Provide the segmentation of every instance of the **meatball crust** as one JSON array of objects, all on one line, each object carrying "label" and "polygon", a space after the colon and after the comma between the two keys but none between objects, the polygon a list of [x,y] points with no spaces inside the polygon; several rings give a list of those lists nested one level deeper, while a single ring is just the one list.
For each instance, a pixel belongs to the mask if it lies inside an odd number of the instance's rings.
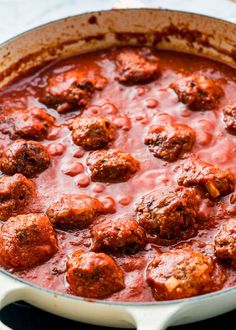
[{"label": "meatball crust", "polygon": [[43,109],[36,106],[32,106],[22,110],[23,111],[13,111],[10,115],[3,119],[3,122],[1,126],[1,131],[5,134],[9,134],[12,139],[17,139],[22,138],[28,140],[43,140],[46,136],[50,127],[52,127],[55,121],[55,118],[49,114]]},{"label": "meatball crust", "polygon": [[209,110],[214,109],[218,107],[220,98],[222,97],[224,93],[222,89],[219,84],[201,74],[195,74],[189,77],[183,78],[178,81],[169,85],[174,90],[178,97],[179,101],[185,104],[192,110],[198,111],[203,110]]},{"label": "meatball crust", "polygon": [[115,126],[106,118],[101,118],[78,117],[73,120],[71,127],[72,131],[72,136],[73,142],[77,145],[81,146],[87,150],[94,150],[98,149],[105,148],[109,145],[109,143],[115,139]]},{"label": "meatball crust", "polygon": [[146,244],[146,235],[144,230],[131,216],[125,216],[116,220],[108,219],[97,225],[93,227],[92,232],[93,241],[92,248],[93,251],[116,251],[125,253],[130,254],[135,253],[144,248]]},{"label": "meatball crust", "polygon": [[223,109],[223,113],[224,117],[223,119],[225,124],[226,129],[231,133],[236,134],[236,103],[229,105]]},{"label": "meatball crust", "polygon": [[142,197],[136,206],[136,212],[137,218],[140,224],[147,232],[156,234],[161,238],[170,240],[183,237],[183,235],[190,234],[190,231],[194,231],[196,226],[199,214],[200,197],[195,189],[180,187],[173,188],[168,186],[164,188],[160,188]]},{"label": "meatball crust", "polygon": [[104,209],[103,205],[98,199],[85,195],[74,194],[76,195],[66,195],[62,196],[60,200],[54,203],[47,209],[46,213],[49,218],[51,223],[56,227],[63,228],[73,228],[82,229],[88,227],[99,214],[103,213]]},{"label": "meatball crust", "polygon": [[23,269],[41,264],[51,258],[58,250],[57,241],[55,233],[46,215],[38,214],[25,214],[23,215],[19,215],[15,217],[11,217],[1,228],[0,235],[0,259],[1,263],[8,267],[11,267]]},{"label": "meatball crust", "polygon": [[166,161],[171,162],[176,161],[180,157],[186,152],[191,150],[196,138],[196,134],[194,130],[190,127],[186,125],[180,124],[168,124],[166,125],[159,125],[151,126],[145,138],[144,143],[148,145],[149,149],[155,157],[160,158]]},{"label": "meatball crust", "polygon": [[67,273],[66,277],[72,291],[76,295],[84,297],[98,299],[102,299],[111,296],[112,294],[125,288],[124,279],[124,275],[121,269],[111,257],[103,253],[95,253],[93,252],[83,253],[83,251],[78,250],[70,257],[67,263]]},{"label": "meatball crust", "polygon": [[181,299],[203,294],[221,289],[224,283],[225,277],[220,267],[216,264],[212,258],[194,250],[188,246],[182,249],[174,249],[168,252],[166,252],[155,258],[149,265],[147,271],[147,282],[151,288],[153,295],[156,300],[168,300]]},{"label": "meatball crust", "polygon": [[16,213],[24,208],[36,194],[35,187],[34,183],[21,174],[16,174],[12,176],[0,176],[0,220],[4,221]]},{"label": "meatball crust", "polygon": [[201,160],[192,158],[181,167],[181,173],[178,178],[178,184],[189,187],[192,186],[197,186],[203,188],[204,191],[208,193],[211,198],[216,198],[220,196],[224,196],[234,191],[234,176],[230,171],[224,170],[218,167],[208,163]]},{"label": "meatball crust", "polygon": [[141,50],[128,48],[121,51],[118,55],[116,59],[116,66],[117,78],[120,83],[126,84],[147,83],[156,79],[160,75],[159,69],[158,58],[152,53],[150,49],[145,48],[139,49]]},{"label": "meatball crust", "polygon": [[3,173],[8,175],[12,175],[16,173],[20,173],[28,177],[32,177],[42,172],[48,168],[50,164],[50,157],[48,152],[46,148],[38,142],[21,140],[20,139],[15,141],[8,146],[2,152],[0,160],[0,168]]},{"label": "meatball crust", "polygon": [[94,72],[89,74],[84,70],[77,68],[61,73],[57,74],[53,74],[49,77],[47,86],[45,89],[41,98],[41,102],[46,104],[48,106],[56,109],[60,113],[64,113],[70,111],[84,109],[91,99],[96,89],[102,89],[105,85],[106,79],[99,75]]},{"label": "meatball crust", "polygon": [[87,165],[88,165],[91,172],[92,181],[115,183],[116,182],[123,182],[127,181],[138,171],[139,167],[139,162],[131,155],[120,150],[116,149],[110,149],[108,150],[100,150],[92,152],[88,157],[87,161]]},{"label": "meatball crust", "polygon": [[216,256],[220,259],[223,259],[230,260],[235,267],[236,265],[236,219],[231,219],[222,225],[222,226],[220,230],[216,236],[215,235],[214,243],[214,247]]}]

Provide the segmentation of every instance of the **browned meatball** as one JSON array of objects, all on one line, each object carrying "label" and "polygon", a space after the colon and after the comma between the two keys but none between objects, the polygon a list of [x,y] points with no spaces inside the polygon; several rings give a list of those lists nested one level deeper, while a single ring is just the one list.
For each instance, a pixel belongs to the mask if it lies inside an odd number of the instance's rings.
[{"label": "browned meatball", "polygon": [[220,230],[216,236],[214,240],[214,247],[216,256],[220,259],[222,259],[231,260],[235,267],[236,265],[236,219],[230,219],[224,224],[223,225]]},{"label": "browned meatball", "polygon": [[180,124],[167,124],[165,125],[159,125],[151,126],[145,138],[144,143],[148,145],[149,149],[155,157],[160,158],[166,161],[170,162],[175,161],[180,157],[186,152],[191,150],[196,138],[196,134],[194,130],[190,127],[186,125]]},{"label": "browned meatball", "polygon": [[87,150],[94,150],[98,149],[105,148],[109,145],[109,143],[115,139],[115,128],[113,124],[106,118],[101,118],[78,117],[73,120],[71,127],[72,131],[72,138],[75,144],[81,146]]},{"label": "browned meatball", "polygon": [[0,176],[0,220],[4,221],[19,211],[21,211],[25,205],[27,205],[30,201],[35,195],[35,186],[33,182],[25,177],[21,174],[16,174],[12,176]]},{"label": "browned meatball", "polygon": [[10,218],[2,227],[0,233],[0,259],[1,263],[8,267],[21,268],[28,268],[43,263],[53,256],[58,251],[56,236],[52,227],[47,217],[41,214],[27,214],[25,215],[20,215]]},{"label": "browned meatball", "polygon": [[42,103],[54,108],[60,113],[64,113],[70,111],[82,109],[89,103],[96,89],[102,89],[107,81],[103,77],[98,74],[89,72],[90,74],[84,70],[77,68],[61,73],[57,74],[52,74],[49,78],[48,83],[41,98]]},{"label": "browned meatball", "polygon": [[228,106],[223,109],[224,119],[225,126],[228,131],[234,134],[236,134],[236,103],[235,103]]},{"label": "browned meatball", "polygon": [[87,164],[91,172],[91,177],[93,181],[104,182],[109,182],[111,183],[128,181],[139,169],[139,162],[129,154],[116,149],[112,149],[108,150],[102,150],[91,152],[87,160]]},{"label": "browned meatball", "polygon": [[43,109],[36,106],[29,107],[21,111],[13,111],[10,115],[6,117],[1,126],[1,131],[6,134],[10,135],[12,139],[17,139],[19,138],[37,140],[41,140],[45,138],[47,134],[48,130],[55,122],[55,118],[49,114]]},{"label": "browned meatball", "polygon": [[[171,188],[173,187],[166,187],[164,188],[160,188],[142,197],[136,207],[137,218],[142,227],[148,232],[157,234],[160,237],[164,239],[174,239],[179,238],[186,234],[185,231],[195,229],[199,213],[200,198],[196,190],[183,187]],[[190,234],[190,231],[186,232]]]},{"label": "browned meatball", "polygon": [[123,272],[113,259],[109,256],[103,253],[93,253],[95,252],[84,253],[79,250],[74,253],[69,259],[67,265],[67,280],[73,293],[79,296],[98,299],[102,299],[111,296],[112,294],[125,288]]},{"label": "browned meatball", "polygon": [[116,59],[116,64],[117,78],[119,82],[127,84],[138,83],[146,83],[154,80],[158,77],[159,73],[159,66],[157,57],[150,50],[146,48],[138,49],[133,49],[129,48],[121,51],[118,55]]},{"label": "browned meatball", "polygon": [[198,186],[202,188],[209,193],[210,197],[215,198],[226,195],[234,191],[234,176],[230,171],[224,170],[218,167],[211,164],[205,162],[201,160],[192,158],[182,166],[180,175],[178,178],[178,184],[189,187],[190,186]]},{"label": "browned meatball", "polygon": [[221,289],[225,279],[225,277],[222,271],[212,258],[206,256],[199,252],[193,250],[189,247],[181,249],[175,249],[156,257],[149,265],[147,271],[147,282],[152,289],[153,295],[156,300],[169,300],[186,298],[214,291]]},{"label": "browned meatball", "polygon": [[209,110],[214,109],[218,107],[220,97],[224,95],[222,88],[215,82],[201,74],[195,74],[193,76],[181,79],[175,83],[170,84],[170,88],[172,88],[176,93],[178,97],[179,101],[185,104],[192,110]]},{"label": "browned meatball", "polygon": [[92,250],[97,251],[120,251],[126,253],[135,253],[140,250],[144,248],[146,244],[146,237],[144,229],[140,226],[138,224],[132,217],[128,216],[123,217],[116,220],[108,219],[97,225],[93,227],[92,231],[93,241]]},{"label": "browned meatball", "polygon": [[11,144],[3,150],[0,160],[0,168],[3,173],[8,175],[12,175],[16,173],[20,173],[28,177],[32,177],[42,172],[48,168],[50,164],[50,158],[49,154],[47,150],[44,146],[39,143],[34,141],[17,140]]},{"label": "browned meatball", "polygon": [[98,199],[85,195],[64,195],[60,200],[54,203],[47,209],[46,213],[50,220],[53,225],[57,227],[66,228],[76,228],[80,229],[88,227],[99,214],[103,213],[104,207],[102,203]]}]

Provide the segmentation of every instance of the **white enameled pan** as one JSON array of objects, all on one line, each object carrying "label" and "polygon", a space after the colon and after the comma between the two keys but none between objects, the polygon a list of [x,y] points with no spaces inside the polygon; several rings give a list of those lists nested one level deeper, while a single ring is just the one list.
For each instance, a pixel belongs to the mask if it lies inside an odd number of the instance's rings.
[{"label": "white enameled pan", "polygon": [[[226,21],[189,13],[156,9],[121,9],[101,12],[89,13],[63,19],[38,27],[12,39],[0,46],[0,86],[3,86],[15,77],[38,64],[60,57],[68,56],[120,44],[137,44],[141,42],[158,48],[175,50],[207,56],[236,67],[236,25]],[[188,323],[209,318],[236,308],[236,287],[205,295],[182,300],[151,303],[116,303],[103,301],[95,302],[90,302],[78,297],[57,293],[23,281],[4,271],[0,271],[0,309],[12,302],[19,300],[24,300],[37,307],[52,313],[71,319],[93,324],[106,326],[138,328],[138,330],[161,330],[170,325]],[[4,325],[0,324],[0,329],[10,329]]]}]

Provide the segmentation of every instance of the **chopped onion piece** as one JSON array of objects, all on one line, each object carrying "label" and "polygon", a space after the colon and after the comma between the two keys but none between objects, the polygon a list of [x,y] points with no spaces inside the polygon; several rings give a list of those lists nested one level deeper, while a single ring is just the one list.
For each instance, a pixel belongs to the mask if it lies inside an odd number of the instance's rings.
[{"label": "chopped onion piece", "polygon": [[213,199],[214,198],[218,198],[216,197],[220,196],[220,191],[218,190],[213,182],[210,181],[205,184],[207,190]]},{"label": "chopped onion piece", "polygon": [[196,271],[197,275],[200,276],[203,274],[208,267],[207,264],[202,264],[204,265],[199,266]]},{"label": "chopped onion piece", "polygon": [[179,281],[173,276],[169,278],[166,282],[166,284],[165,284],[169,292],[173,291],[179,284]]}]

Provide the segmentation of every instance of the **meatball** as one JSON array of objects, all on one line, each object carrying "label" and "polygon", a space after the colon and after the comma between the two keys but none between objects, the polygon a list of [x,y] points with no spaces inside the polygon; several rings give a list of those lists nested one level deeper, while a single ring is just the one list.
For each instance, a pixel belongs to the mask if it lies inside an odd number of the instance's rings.
[{"label": "meatball", "polygon": [[170,88],[172,88],[176,93],[178,97],[179,101],[185,104],[192,110],[198,111],[199,110],[209,110],[214,109],[218,107],[220,97],[224,95],[222,88],[215,82],[201,74],[196,74],[190,77],[184,78],[174,83],[170,84]]},{"label": "meatball", "polygon": [[118,251],[123,252],[128,254],[135,253],[140,250],[144,248],[146,244],[146,237],[144,229],[140,226],[138,224],[131,216],[125,216],[121,218],[114,220],[108,219],[101,223],[93,227],[92,231],[93,241],[92,250],[97,251]]},{"label": "meatball", "polygon": [[46,213],[50,220],[53,225],[60,228],[75,228],[82,229],[87,227],[94,221],[96,217],[104,211],[104,207],[102,203],[98,199],[85,195],[64,195],[60,200],[54,203],[47,209]]},{"label": "meatball", "polygon": [[20,173],[28,177],[32,177],[42,172],[48,168],[50,164],[50,158],[49,154],[47,150],[44,146],[39,143],[34,141],[17,140],[11,144],[3,150],[0,160],[0,168],[3,173],[8,175],[12,175],[16,173]]},{"label": "meatball", "polygon": [[117,182],[123,182],[127,181],[138,171],[139,167],[139,162],[129,154],[116,149],[112,149],[108,150],[100,150],[92,152],[89,156],[87,160],[87,164],[91,172],[91,177],[93,181],[114,183]]},{"label": "meatball", "polygon": [[93,253],[95,252],[83,253],[82,251],[78,250],[70,257],[67,263],[67,275],[66,277],[72,291],[76,295],[89,298],[102,299],[111,296],[112,294],[125,288],[123,272],[113,259],[109,256],[103,253]]},{"label": "meatball", "polygon": [[190,234],[190,230],[194,231],[196,226],[199,215],[200,197],[195,189],[180,187],[173,188],[168,186],[163,188],[160,188],[142,197],[136,207],[136,212],[139,223],[147,232],[157,234],[160,238],[167,239],[173,239],[180,238],[184,235],[186,235],[185,231]]},{"label": "meatball", "polygon": [[102,148],[106,148],[109,144],[109,143],[115,139],[115,128],[113,124],[109,120],[105,118],[85,118],[77,117],[72,123],[71,127],[72,131],[72,138],[75,144],[81,146],[87,150],[94,150]]},{"label": "meatball", "polygon": [[178,178],[178,184],[189,187],[192,186],[197,186],[202,188],[208,193],[211,198],[216,198],[220,196],[224,196],[234,191],[234,176],[230,171],[224,170],[218,167],[198,159],[194,159],[192,158],[182,166],[180,175]]},{"label": "meatball", "polygon": [[133,49],[129,48],[121,51],[118,55],[116,59],[116,64],[117,78],[120,83],[129,84],[142,83],[146,83],[152,81],[156,79],[160,73],[159,70],[159,66],[157,57],[152,53],[150,49],[145,48],[139,49]]},{"label": "meatball", "polygon": [[194,130],[190,127],[186,125],[178,124],[169,124],[165,125],[159,125],[151,126],[146,137],[145,136],[144,144],[148,145],[149,149],[155,157],[160,158],[166,161],[170,162],[175,161],[180,157],[186,152],[191,150],[196,138],[196,134]]},{"label": "meatball", "polygon": [[50,127],[52,127],[55,121],[55,118],[49,114],[43,109],[36,106],[27,108],[21,111],[15,111],[6,118],[1,128],[2,132],[10,135],[12,139],[16,139],[21,138],[28,140],[29,139],[38,140],[42,140],[45,138]]},{"label": "meatball", "polygon": [[169,300],[186,298],[214,291],[221,289],[225,279],[225,277],[220,267],[215,263],[213,259],[199,252],[192,250],[189,246],[182,249],[175,249],[157,256],[149,265],[147,271],[147,282],[151,288],[153,295],[156,300]]},{"label": "meatball", "polygon": [[220,230],[216,236],[214,240],[214,247],[216,256],[220,259],[222,259],[231,260],[235,267],[236,265],[236,219],[230,219],[224,224],[223,225]]},{"label": "meatball", "polygon": [[30,201],[35,195],[35,186],[33,182],[25,177],[21,174],[16,174],[12,176],[0,176],[0,220],[4,221],[19,211],[21,211],[25,205],[27,205]]},{"label": "meatball", "polygon": [[58,249],[56,236],[52,227],[47,217],[41,214],[25,214],[23,215],[19,215],[15,217],[11,217],[2,227],[0,233],[0,259],[1,263],[8,267],[11,267],[23,269],[41,264],[49,259],[56,253]]},{"label": "meatball", "polygon": [[56,109],[60,113],[64,113],[70,111],[84,109],[91,99],[96,89],[102,89],[107,81],[98,74],[90,72],[90,74],[85,70],[77,68],[61,73],[57,74],[53,74],[49,77],[47,86],[45,89],[41,98],[41,102],[46,104],[48,106]]},{"label": "meatball", "polygon": [[236,134],[236,103],[235,103],[228,106],[223,109],[224,119],[225,126],[227,130],[231,133]]}]

